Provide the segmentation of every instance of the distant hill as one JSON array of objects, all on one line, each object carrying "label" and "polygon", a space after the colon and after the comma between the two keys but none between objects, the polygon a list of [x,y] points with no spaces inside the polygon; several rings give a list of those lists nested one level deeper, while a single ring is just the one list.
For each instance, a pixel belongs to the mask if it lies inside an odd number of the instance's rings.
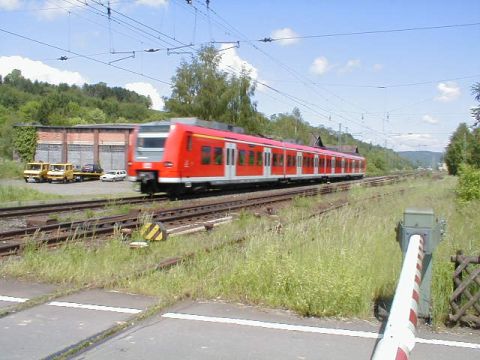
[{"label": "distant hill", "polygon": [[443,153],[439,152],[423,151],[401,151],[397,152],[399,156],[408,160],[416,167],[420,167],[438,169],[438,163],[443,162]]}]

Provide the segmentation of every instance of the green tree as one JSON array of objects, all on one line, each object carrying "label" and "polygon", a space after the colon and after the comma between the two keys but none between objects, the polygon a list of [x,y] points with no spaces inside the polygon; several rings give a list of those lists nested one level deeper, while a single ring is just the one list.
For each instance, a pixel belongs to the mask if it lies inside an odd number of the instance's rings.
[{"label": "green tree", "polygon": [[193,116],[208,120],[214,120],[244,127],[248,132],[259,132],[263,125],[257,121],[262,119],[257,117],[256,105],[252,100],[255,88],[247,71],[244,68],[239,76],[230,75],[219,69],[221,54],[210,46],[202,49],[190,63],[183,61],[177,69],[176,73],[172,79],[172,93],[170,98],[165,98],[165,109],[176,116]]},{"label": "green tree", "polygon": [[461,164],[458,171],[459,178],[456,191],[458,199],[462,202],[467,202],[473,200],[480,199],[480,170],[472,166],[464,164]]},{"label": "green tree", "polygon": [[16,150],[20,156],[23,161],[28,162],[33,161],[35,153],[37,144],[37,137],[36,128],[31,126],[18,126],[14,128],[13,135],[13,143]]},{"label": "green tree", "polygon": [[[480,102],[480,82],[475,84],[472,87],[472,93],[476,101]],[[475,126],[479,126],[480,124],[480,105],[472,109],[472,114],[474,117],[476,121],[474,125]]]},{"label": "green tree", "polygon": [[449,174],[456,175],[458,172],[460,164],[464,163],[466,164],[471,162],[471,145],[473,142],[473,137],[470,131],[465,123],[461,123],[451,137],[450,142],[447,148],[445,155],[445,160],[448,170]]},{"label": "green tree", "polygon": [[28,123],[33,123],[38,121],[37,115],[38,115],[40,107],[40,102],[39,102],[35,100],[31,100],[22,105],[19,110],[19,114],[23,121],[23,122]]},{"label": "green tree", "polygon": [[271,127],[273,134],[283,139],[286,139],[294,142],[309,145],[311,136],[313,130],[309,124],[304,121],[299,109],[298,108],[294,108],[291,113],[284,113],[276,114],[271,117]]}]

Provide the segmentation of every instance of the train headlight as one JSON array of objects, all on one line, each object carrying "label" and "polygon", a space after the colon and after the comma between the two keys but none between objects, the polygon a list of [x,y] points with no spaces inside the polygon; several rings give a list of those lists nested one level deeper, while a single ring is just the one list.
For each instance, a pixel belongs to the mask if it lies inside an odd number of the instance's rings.
[{"label": "train headlight", "polygon": [[172,168],[173,166],[173,162],[167,161],[165,161],[164,164],[165,167],[168,168]]}]

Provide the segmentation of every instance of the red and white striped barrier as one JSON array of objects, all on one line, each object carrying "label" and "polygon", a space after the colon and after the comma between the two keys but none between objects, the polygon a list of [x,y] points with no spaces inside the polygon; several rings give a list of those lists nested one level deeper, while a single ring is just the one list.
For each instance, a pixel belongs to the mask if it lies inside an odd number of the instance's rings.
[{"label": "red and white striped barrier", "polygon": [[389,317],[382,340],[378,344],[373,355],[372,360],[407,360],[415,344],[415,334],[417,323],[417,311],[419,302],[422,266],[424,254],[424,239],[419,235],[412,235],[410,239],[403,263],[398,285],[397,286]]}]

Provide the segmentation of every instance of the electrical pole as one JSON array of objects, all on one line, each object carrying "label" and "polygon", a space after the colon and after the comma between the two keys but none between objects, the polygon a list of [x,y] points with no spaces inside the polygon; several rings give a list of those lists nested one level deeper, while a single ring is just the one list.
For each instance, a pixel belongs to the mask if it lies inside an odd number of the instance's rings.
[{"label": "electrical pole", "polygon": [[337,138],[337,144],[338,148],[340,147],[341,143],[341,126],[342,126],[340,122],[339,124],[339,130]]}]

